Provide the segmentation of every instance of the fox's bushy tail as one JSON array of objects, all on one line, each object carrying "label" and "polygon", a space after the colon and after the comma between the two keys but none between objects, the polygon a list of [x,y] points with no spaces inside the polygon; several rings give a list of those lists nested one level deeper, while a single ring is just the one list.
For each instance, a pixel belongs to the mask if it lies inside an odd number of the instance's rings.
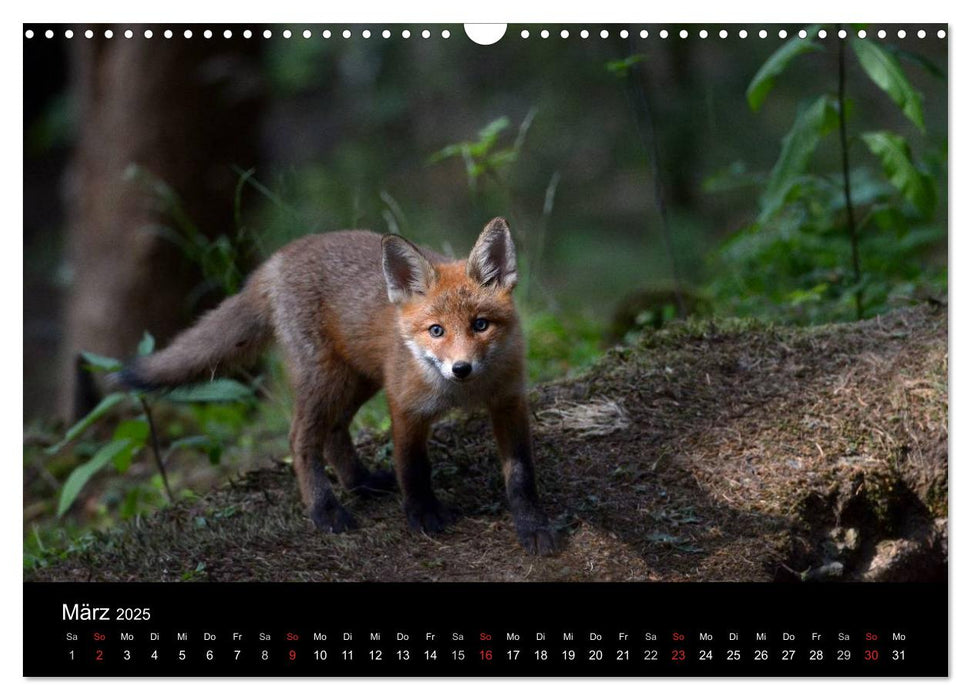
[{"label": "fox's bushy tail", "polygon": [[195,325],[180,334],[163,350],[134,360],[119,373],[118,380],[127,387],[144,390],[155,390],[210,379],[216,375],[254,361],[273,338],[270,307],[263,295],[259,278],[254,275],[240,293],[226,299],[219,306],[205,314]]}]

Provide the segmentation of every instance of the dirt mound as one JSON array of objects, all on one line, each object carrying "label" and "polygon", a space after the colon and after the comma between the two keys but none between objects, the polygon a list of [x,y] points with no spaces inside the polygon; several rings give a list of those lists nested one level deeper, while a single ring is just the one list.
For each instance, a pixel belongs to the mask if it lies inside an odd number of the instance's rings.
[{"label": "dirt mound", "polygon": [[[53,565],[26,575],[35,580],[309,580],[647,580],[670,581],[859,580],[939,580],[947,576],[947,313],[922,306],[859,323],[799,329],[736,321],[690,322],[646,335],[637,345],[611,350],[593,370],[578,378],[538,387],[532,394],[539,487],[548,510],[564,533],[565,548],[557,557],[531,558],[520,550],[502,495],[501,475],[488,423],[482,415],[456,416],[437,425],[430,443],[439,495],[464,515],[447,534],[434,538],[408,532],[396,498],[362,501],[345,498],[363,527],[340,536],[317,534],[303,511],[289,465],[271,461],[199,501],[179,504],[90,541],[84,549]],[[387,435],[362,436],[360,447],[368,463],[390,469],[390,447]]]}]

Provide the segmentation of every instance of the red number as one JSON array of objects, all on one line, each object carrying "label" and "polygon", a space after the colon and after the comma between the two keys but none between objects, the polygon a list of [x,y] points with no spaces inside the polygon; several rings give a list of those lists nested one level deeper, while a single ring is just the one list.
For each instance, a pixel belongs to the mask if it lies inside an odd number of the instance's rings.
[{"label": "red number", "polygon": [[488,661],[492,661],[492,651],[489,649],[480,650],[480,656],[482,660]]},{"label": "red number", "polygon": [[868,650],[870,649],[864,651],[864,659],[867,661],[874,661],[878,660],[879,656],[879,651],[874,649],[875,650]]},{"label": "red number", "polygon": [[684,661],[686,657],[685,656],[685,649],[672,649],[671,660],[677,662]]},{"label": "red number", "polygon": [[103,661],[103,652],[101,649],[97,649],[99,650],[96,650],[96,661],[100,662]]},{"label": "red number", "polygon": [[296,657],[296,651],[291,649],[290,651],[289,649],[289,660],[291,661],[295,661]]}]

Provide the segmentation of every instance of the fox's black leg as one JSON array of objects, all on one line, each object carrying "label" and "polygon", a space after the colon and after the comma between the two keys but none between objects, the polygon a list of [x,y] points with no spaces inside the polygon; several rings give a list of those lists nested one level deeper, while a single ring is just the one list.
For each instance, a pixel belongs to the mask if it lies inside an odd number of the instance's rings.
[{"label": "fox's black leg", "polygon": [[427,440],[431,423],[423,418],[397,411],[390,401],[391,407],[395,465],[398,483],[404,497],[404,509],[409,527],[428,533],[442,532],[454,519],[454,515],[438,501],[433,491],[431,481],[431,467],[427,452]]},{"label": "fox's black leg", "polygon": [[357,495],[366,497],[393,492],[397,485],[395,473],[385,470],[369,471],[360,460],[352,441],[349,429],[350,424],[361,405],[377,392],[377,385],[334,360],[329,364],[327,373],[332,385],[340,388],[339,392],[332,392],[332,398],[325,423],[324,453],[336,472],[343,488]]},{"label": "fox's black leg", "polygon": [[540,507],[535,485],[527,404],[523,396],[516,396],[490,405],[490,411],[501,458],[507,496],[519,539],[524,548],[531,554],[549,555],[556,551],[557,541],[546,515]]}]

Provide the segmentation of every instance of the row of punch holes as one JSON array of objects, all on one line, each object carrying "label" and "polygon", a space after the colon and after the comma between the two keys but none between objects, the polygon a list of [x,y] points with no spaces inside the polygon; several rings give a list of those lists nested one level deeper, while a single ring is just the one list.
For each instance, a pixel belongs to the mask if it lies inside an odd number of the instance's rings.
[{"label": "row of punch holes", "polygon": [[[687,39],[693,36],[702,39],[713,37],[724,39],[735,33],[739,38],[745,39],[750,36],[749,30],[743,29],[734,30],[722,29],[710,32],[706,29],[670,31],[662,28],[655,33],[660,40],[675,37]],[[563,40],[575,35],[584,40],[596,35],[603,39],[610,38],[611,32],[606,29],[592,32],[587,29],[573,30],[567,29],[551,32],[548,28],[534,32],[542,40],[558,35]],[[386,40],[397,34],[405,40],[413,36],[411,30],[403,29],[399,32],[386,29],[379,32],[363,29],[357,35],[364,39],[368,39],[378,34]],[[285,39],[296,37],[310,39],[318,35],[310,29],[298,30],[282,29],[278,35]],[[198,33],[205,39],[221,36],[227,40],[236,35],[232,29],[219,30],[205,29]],[[349,29],[334,31],[326,29],[320,32],[319,36],[325,39],[339,36],[345,39],[352,39],[356,34]],[[782,29],[771,33],[765,28],[751,34],[763,40],[774,34],[780,39],[789,39],[789,31]],[[171,28],[158,31],[158,35],[168,40],[177,35]],[[872,34],[881,40],[894,33],[879,28]],[[95,38],[95,31],[90,29],[77,32],[79,36],[89,39]],[[633,32],[642,39],[648,39],[652,34],[646,28]],[[124,38],[131,39],[135,37],[136,32],[130,28],[119,32]],[[251,29],[244,29],[238,34],[248,40],[256,35]],[[427,28],[416,34],[425,40],[431,38],[433,33]],[[182,38],[190,39],[197,34],[191,29],[180,31]],[[146,29],[140,34],[147,39],[155,38],[156,32],[151,29]],[[266,29],[260,33],[265,40],[275,36],[274,30]],[[524,40],[534,36],[529,29],[522,29],[519,36]],[[46,29],[41,35],[48,40],[56,36],[53,29]],[[625,28],[615,32],[622,39],[628,38],[631,32]],[[111,39],[116,35],[113,29],[104,29],[103,38]],[[918,29],[914,34],[922,40],[929,34],[925,29]],[[63,33],[64,38],[70,39],[75,37],[75,30],[65,29]],[[898,39],[907,38],[908,32],[904,28],[895,32]],[[818,29],[817,37],[824,40],[830,33],[825,29]],[[24,38],[31,39],[38,35],[31,29],[26,29]],[[864,29],[858,29],[855,35],[865,39],[869,33]],[[450,30],[444,29],[439,34],[443,40],[451,37]],[[939,29],[936,36],[942,40],[948,35],[945,29]],[[808,38],[808,31],[804,29],[794,33],[801,38]],[[848,36],[847,30],[841,29],[835,34],[842,39]]]}]

